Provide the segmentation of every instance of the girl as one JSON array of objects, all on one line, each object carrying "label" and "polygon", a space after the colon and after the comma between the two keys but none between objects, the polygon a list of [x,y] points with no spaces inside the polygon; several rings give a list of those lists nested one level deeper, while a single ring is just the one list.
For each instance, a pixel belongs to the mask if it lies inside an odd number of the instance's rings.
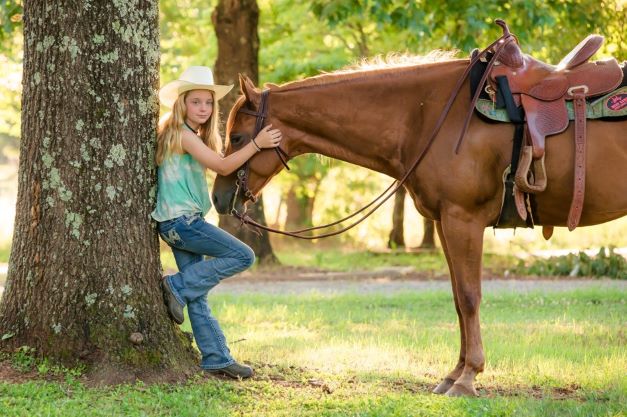
[{"label": "girl", "polygon": [[[183,308],[186,304],[197,346],[202,354],[201,367],[209,372],[225,374],[234,378],[249,378],[254,372],[249,366],[239,364],[232,358],[223,333],[207,304],[207,292],[223,279],[246,269],[254,263],[254,252],[246,245],[221,229],[206,222],[204,218],[211,206],[204,170],[209,169],[221,175],[229,175],[263,148],[278,147],[282,138],[280,131],[267,126],[248,145],[226,157],[220,155],[221,140],[218,131],[218,110],[217,101],[229,92],[232,86],[214,85],[212,71],[208,67],[194,66],[184,71],[180,78],[165,85],[159,92],[160,102],[173,110],[160,125],[157,142],[158,190],[156,207],[151,216],[158,222],[159,235],[172,249],[179,272],[173,275],[164,277],[161,283],[165,303],[172,318],[178,325],[184,322]],[[211,256],[208,260],[203,260],[204,255]]]}]

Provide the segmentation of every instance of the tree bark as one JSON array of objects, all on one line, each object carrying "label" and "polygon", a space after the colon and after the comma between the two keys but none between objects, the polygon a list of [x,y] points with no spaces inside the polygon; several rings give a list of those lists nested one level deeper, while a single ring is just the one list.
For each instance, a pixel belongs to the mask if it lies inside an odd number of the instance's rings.
[{"label": "tree bark", "polygon": [[401,187],[395,194],[393,213],[392,219],[393,223],[392,229],[390,233],[387,246],[392,249],[405,247],[404,234],[404,208],[406,192],[405,188]]},{"label": "tree bark", "polygon": [[[238,85],[238,73],[246,74],[254,83],[258,85],[258,61],[259,39],[257,31],[259,15],[259,11],[256,0],[220,0],[212,15],[212,19],[218,41],[218,54],[215,66],[215,78],[218,83]],[[256,254],[259,264],[277,264],[278,260],[273,252],[268,233],[262,230],[258,232],[242,227],[238,220],[230,216],[221,215],[219,219],[219,226],[225,229],[250,246]],[[263,199],[261,195],[257,203],[249,210],[249,214],[253,219],[262,224],[267,224],[263,207]],[[235,87],[225,98],[221,99],[220,105],[226,115],[238,97],[239,91]]]},{"label": "tree bark", "polygon": [[[196,367],[197,354],[187,339],[168,317],[159,288],[161,273],[157,233],[150,216],[155,201],[156,181],[154,159],[158,105],[157,94],[159,75],[158,0],[141,0],[130,5],[112,2],[96,2],[81,4],[66,0],[54,2],[31,0],[24,3],[24,51],[22,123],[18,193],[15,224],[6,288],[0,307],[0,333],[4,340],[0,346],[4,351],[28,344],[38,354],[70,365],[86,363],[96,382],[112,383],[145,379],[169,379],[183,376]],[[136,344],[130,341],[132,333],[141,333],[142,343]]]},{"label": "tree bark", "polygon": [[213,12],[212,19],[218,42],[218,52],[214,70],[216,79],[220,83],[236,85],[235,87],[225,98],[221,99],[220,104],[227,114],[239,95],[238,85],[238,73],[246,74],[254,83],[258,85],[258,56],[259,46],[258,27],[259,11],[256,0],[220,0]]}]

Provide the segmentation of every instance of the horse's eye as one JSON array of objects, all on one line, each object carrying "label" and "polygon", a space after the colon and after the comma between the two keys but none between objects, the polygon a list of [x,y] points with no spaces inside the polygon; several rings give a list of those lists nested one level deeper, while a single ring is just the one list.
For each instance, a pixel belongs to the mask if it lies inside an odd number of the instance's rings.
[{"label": "horse's eye", "polygon": [[230,135],[230,141],[232,145],[236,147],[240,145],[244,136],[243,134],[238,133],[234,133]]}]

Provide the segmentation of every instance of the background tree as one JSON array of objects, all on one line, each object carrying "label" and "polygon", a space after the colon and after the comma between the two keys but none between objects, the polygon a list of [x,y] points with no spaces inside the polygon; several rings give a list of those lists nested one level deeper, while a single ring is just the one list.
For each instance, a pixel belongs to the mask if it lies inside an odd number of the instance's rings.
[{"label": "background tree", "polygon": [[[238,74],[245,74],[256,84],[258,84],[258,61],[259,39],[257,31],[259,11],[256,0],[220,0],[213,12],[212,19],[218,42],[218,54],[215,66],[215,75],[217,82],[224,84],[232,84],[236,86],[221,103],[227,111],[231,108],[239,94],[238,85]],[[239,220],[229,215],[220,215],[219,225],[246,243],[253,249],[261,265],[277,264],[278,260],[273,252],[268,233],[262,230],[258,231],[241,225]],[[262,194],[256,204],[250,206],[249,213],[253,219],[262,224],[266,223]]]},{"label": "background tree", "polygon": [[197,366],[195,354],[189,342],[168,318],[159,289],[160,271],[158,239],[150,214],[154,206],[155,188],[154,150],[158,110],[156,92],[159,84],[158,1],[127,3],[95,2],[78,6],[72,1],[46,2],[32,0],[24,4],[24,34],[25,40],[22,103],[22,127],[17,212],[6,289],[0,307],[0,331],[3,349],[26,345],[41,355],[72,364],[80,361],[89,364],[95,380],[113,382],[155,376],[162,378],[181,375]]}]

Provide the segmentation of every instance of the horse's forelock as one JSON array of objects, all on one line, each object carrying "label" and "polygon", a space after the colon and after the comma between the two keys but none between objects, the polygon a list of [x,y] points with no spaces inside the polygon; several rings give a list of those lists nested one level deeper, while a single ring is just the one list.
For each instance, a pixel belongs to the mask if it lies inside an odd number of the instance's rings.
[{"label": "horse's forelock", "polygon": [[244,95],[240,95],[234,104],[229,114],[226,125],[225,133],[226,135],[224,143],[225,144],[225,148],[229,146],[230,140],[230,133],[232,128],[235,121],[235,118],[239,110],[244,106],[246,102],[246,98]]}]

